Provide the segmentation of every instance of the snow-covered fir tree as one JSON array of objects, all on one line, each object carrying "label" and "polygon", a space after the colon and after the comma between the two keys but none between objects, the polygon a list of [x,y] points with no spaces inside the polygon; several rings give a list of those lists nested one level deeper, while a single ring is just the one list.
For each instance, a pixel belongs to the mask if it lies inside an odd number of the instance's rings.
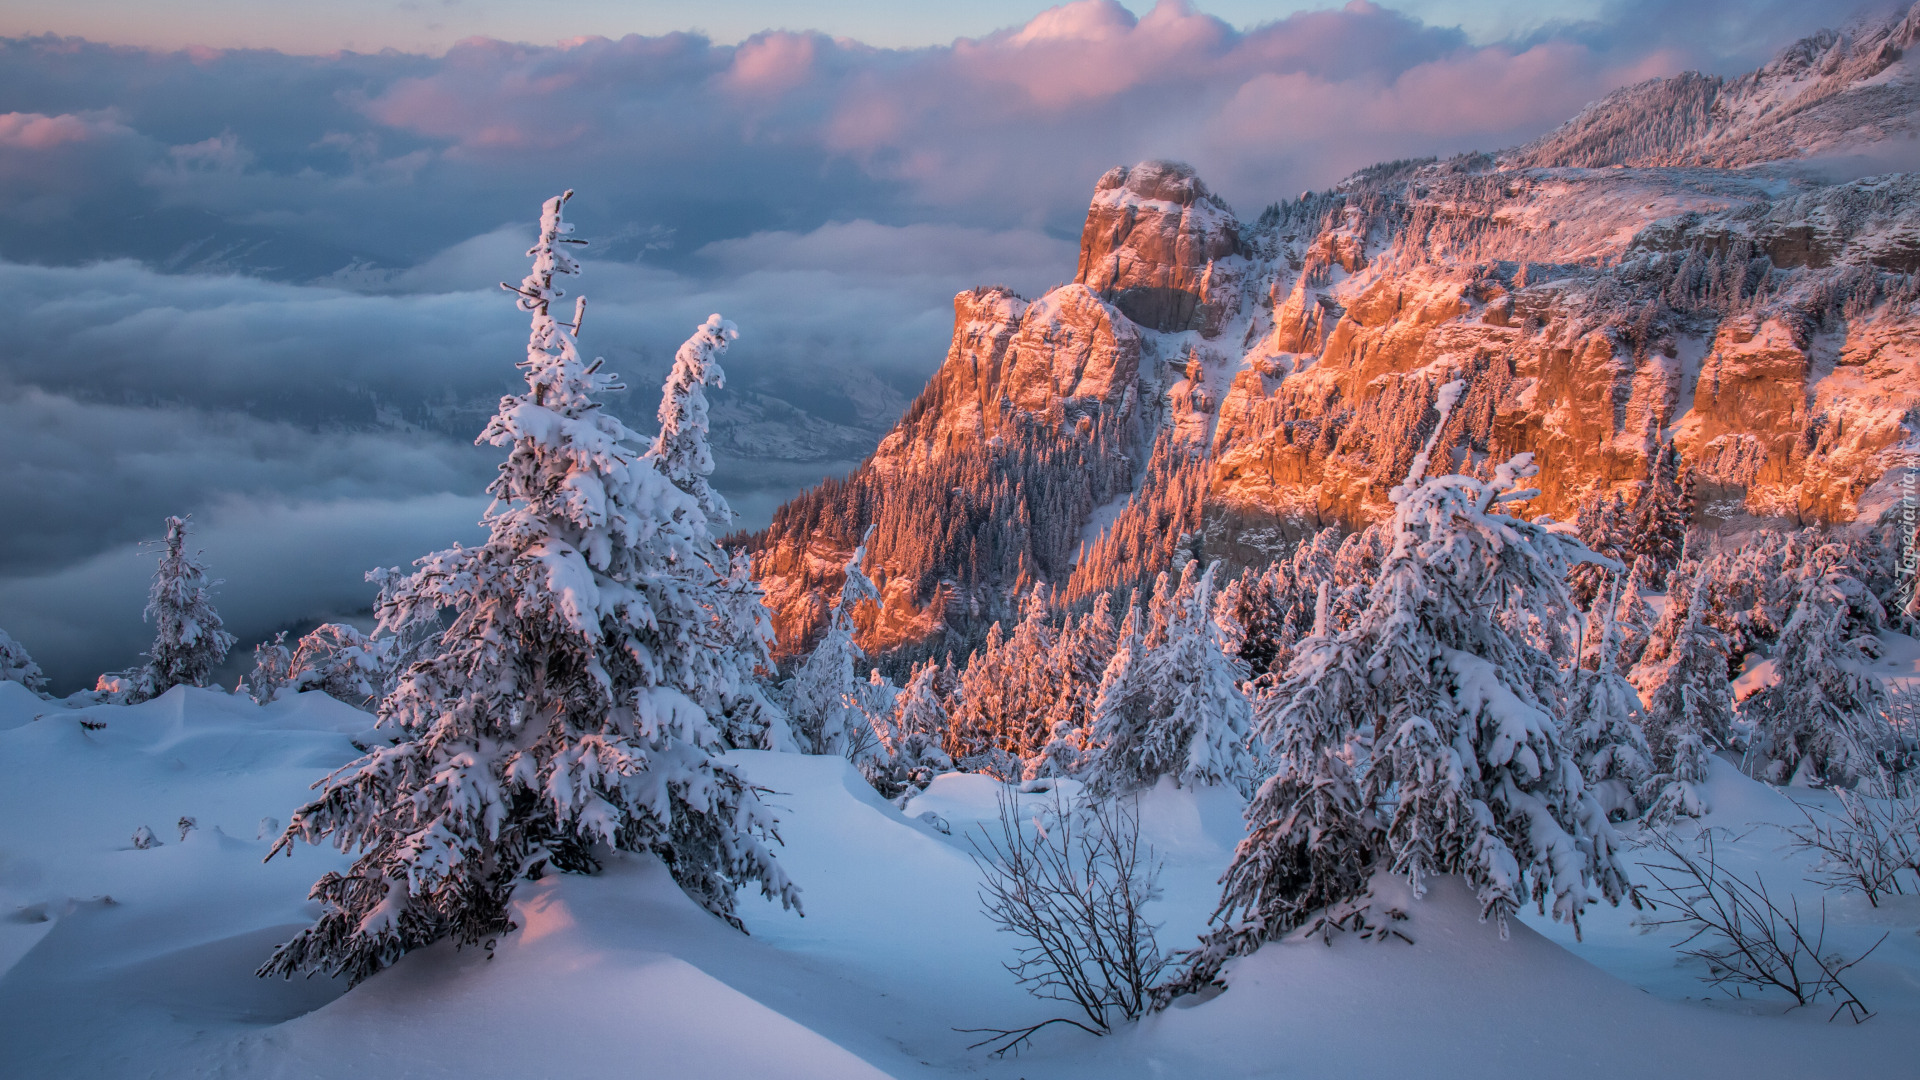
[{"label": "snow-covered fir tree", "polygon": [[244,682],[255,702],[264,704],[281,696],[315,690],[357,707],[369,706],[382,695],[395,637],[371,638],[349,625],[328,623],[301,637],[292,647],[286,646],[284,632],[271,641],[255,648],[256,669]]},{"label": "snow-covered fir tree", "polygon": [[1601,598],[1602,619],[1598,634],[1599,644],[1591,671],[1583,667],[1573,670],[1563,728],[1565,744],[1578,762],[1589,789],[1610,817],[1631,818],[1639,814],[1638,794],[1655,771],[1644,731],[1646,719],[1638,693],[1621,673],[1618,656],[1624,636],[1615,617],[1619,579],[1616,574],[1610,594]]},{"label": "snow-covered fir tree", "polygon": [[1236,631],[1230,644],[1234,653],[1247,666],[1250,678],[1284,670],[1295,642],[1307,634],[1311,626],[1319,583],[1332,579],[1334,558],[1339,548],[1336,529],[1326,529],[1297,545],[1289,556],[1275,560],[1258,573],[1250,568],[1218,593],[1219,619]]},{"label": "snow-covered fir tree", "polygon": [[1654,588],[1664,588],[1668,574],[1680,560],[1692,511],[1691,485],[1682,480],[1680,455],[1673,443],[1669,440],[1654,452],[1648,479],[1632,512],[1631,534],[1627,542],[1627,552],[1636,558],[1646,558],[1651,583]]},{"label": "snow-covered fir tree", "polygon": [[211,604],[211,589],[222,582],[208,580],[198,552],[186,551],[187,520],[179,517],[167,518],[167,533],[143,617],[155,626],[155,637],[147,653],[148,663],[139,672],[127,701],[136,702],[159,696],[176,685],[204,686],[236,640],[223,629],[223,622]]},{"label": "snow-covered fir tree", "polygon": [[[711,534],[718,535],[736,517],[730,506],[709,481],[714,468],[709,439],[710,425],[706,388],[723,388],[725,375],[719,359],[739,334],[735,325],[716,314],[709,317],[679,349],[665,383],[657,416],[660,428],[648,455],[675,486],[694,499]],[[759,677],[746,680],[720,683],[714,700],[700,702],[715,718],[726,744],[736,748],[789,749],[790,720]],[[713,600],[722,609],[716,621],[736,633],[728,653],[750,657],[755,676],[772,674],[771,648],[776,635],[764,602],[764,591],[752,575],[751,561],[744,551],[730,552],[724,586]],[[576,313],[575,334],[585,301]]]},{"label": "snow-covered fir tree", "polygon": [[1049,590],[1042,586],[1031,591],[1024,602],[1021,619],[995,658],[995,665],[1005,678],[993,688],[978,687],[983,690],[998,690],[1004,697],[996,712],[1005,719],[999,743],[1010,754],[1024,762],[1038,755],[1051,736],[1054,715],[1065,692],[1064,679],[1070,673],[1055,665],[1060,638],[1051,623]]},{"label": "snow-covered fir tree", "polygon": [[1214,981],[1223,962],[1304,923],[1313,912],[1327,909],[1364,893],[1381,845],[1381,820],[1365,799],[1358,774],[1364,758],[1365,726],[1355,719],[1370,693],[1363,655],[1345,646],[1331,630],[1329,582],[1323,582],[1317,597],[1315,621],[1282,677],[1259,680],[1253,703],[1255,737],[1265,746],[1270,775],[1257,788],[1247,811],[1249,829],[1224,880],[1220,926],[1204,938],[1186,982],[1194,989]]},{"label": "snow-covered fir tree", "polygon": [[269,641],[256,645],[253,650],[255,663],[252,671],[242,679],[235,692],[245,692],[258,704],[266,704],[279,698],[288,684],[292,660],[292,647],[287,644],[287,631],[280,631]]},{"label": "snow-covered fir tree", "polygon": [[734,515],[724,498],[712,488],[709,479],[714,469],[709,440],[710,426],[706,387],[724,388],[725,373],[718,360],[738,334],[735,326],[716,315],[710,316],[676,352],[675,362],[666,379],[657,418],[661,426],[649,455],[680,489],[693,497],[712,531],[719,532],[731,523]]},{"label": "snow-covered fir tree", "polygon": [[1747,770],[1777,785],[1799,777],[1808,782],[1843,788],[1879,775],[1883,764],[1875,759],[1874,748],[1889,741],[1880,734],[1889,708],[1882,681],[1865,669],[1861,640],[1846,634],[1849,613],[1843,604],[1824,604],[1811,595],[1796,605],[1774,649],[1775,681],[1745,699],[1740,713],[1750,728]]},{"label": "snow-covered fir tree", "polygon": [[1140,608],[1129,605],[1117,634],[1115,648],[1102,674],[1079,771],[1094,791],[1121,791],[1136,781],[1128,765],[1137,755],[1136,745],[1149,720],[1153,694],[1145,678],[1147,650],[1142,632]]},{"label": "snow-covered fir tree", "polygon": [[1190,563],[1176,597],[1165,643],[1149,661],[1149,678],[1161,696],[1153,722],[1144,735],[1141,758],[1142,774],[1173,775],[1182,786],[1244,785],[1248,779],[1246,741],[1251,721],[1250,707],[1240,686],[1248,676],[1247,668],[1226,650],[1226,633],[1215,616],[1214,579],[1221,565],[1217,560],[1195,575]]},{"label": "snow-covered fir tree", "polygon": [[441,937],[475,945],[514,929],[508,906],[518,881],[552,870],[592,871],[608,850],[657,853],[689,896],[736,927],[735,893],[750,883],[790,906],[798,893],[769,849],[774,822],[753,786],[717,756],[722,747],[710,706],[751,678],[760,658],[737,648],[752,634],[733,624],[729,561],[713,539],[701,502],[677,486],[668,463],[637,450],[638,437],[594,399],[620,387],[613,376],[578,356],[573,323],[554,318],[555,275],[575,273],[562,195],[544,203],[531,273],[513,291],[531,320],[523,393],[506,397],[478,441],[506,448],[481,546],[437,551],[383,591],[377,614],[388,632],[436,609],[452,613],[430,654],[412,664],[380,705],[380,721],[401,738],[332,775],[275,844],[275,854],[303,839],[358,853],[350,870],[325,874],[311,892],[322,908],[318,922],[278,949],[263,974],[323,969],[358,980]]},{"label": "snow-covered fir tree", "polygon": [[848,737],[868,724],[868,713],[878,710],[876,704],[869,701],[871,682],[859,672],[866,655],[855,640],[853,617],[860,604],[879,601],[879,591],[861,568],[866,552],[864,543],[854,549],[846,563],[839,596],[825,634],[784,687],[796,741],[803,752],[815,754],[843,754],[848,748]]},{"label": "snow-covered fir tree", "polygon": [[1700,789],[1707,777],[1710,751],[1730,745],[1733,731],[1732,698],[1724,636],[1703,619],[1708,600],[1704,583],[1677,574],[1671,579],[1666,611],[1650,640],[1647,660],[1635,674],[1646,700],[1645,734],[1653,757],[1654,772],[1643,785],[1640,799],[1649,821],[1658,822],[1677,816],[1701,817],[1709,808]]},{"label": "snow-covered fir tree", "polygon": [[[1595,553],[1630,566],[1635,559],[1630,550],[1632,538],[1632,523],[1630,511],[1622,494],[1601,492],[1582,504],[1576,514],[1575,531],[1583,543]],[[1608,584],[1611,575],[1604,567],[1594,564],[1579,564],[1570,570],[1570,585],[1576,603],[1584,609],[1593,607]]]},{"label": "snow-covered fir tree", "polygon": [[0,681],[10,681],[18,683],[37,694],[43,694],[47,681],[41,668],[31,657],[25,647],[4,631],[0,629]]},{"label": "snow-covered fir tree", "polygon": [[937,685],[941,674],[940,666],[930,660],[915,667],[905,686],[893,697],[891,713],[874,725],[879,741],[879,752],[859,764],[869,782],[884,796],[896,800],[925,787],[939,774],[953,769],[953,763],[942,747],[950,721]]},{"label": "snow-covered fir tree", "polygon": [[1390,542],[1366,605],[1348,628],[1329,633],[1330,612],[1262,704],[1258,736],[1268,747],[1278,771],[1261,785],[1247,811],[1250,830],[1227,874],[1215,931],[1194,955],[1187,984],[1210,982],[1223,962],[1295,927],[1309,911],[1354,897],[1376,865],[1407,875],[1418,894],[1431,874],[1458,874],[1475,890],[1485,916],[1502,921],[1530,898],[1559,919],[1574,920],[1595,899],[1619,900],[1629,887],[1605,813],[1590,792],[1554,715],[1573,608],[1566,581],[1568,566],[1595,557],[1573,538],[1497,511],[1501,504],[1530,496],[1518,483],[1537,472],[1527,454],[1500,465],[1484,480],[1462,475],[1426,476],[1430,453],[1464,384],[1455,382],[1439,388],[1435,431],[1390,497],[1396,511],[1384,534]]},{"label": "snow-covered fir tree", "polygon": [[1093,727],[1087,781],[1098,792],[1115,792],[1150,786],[1164,775],[1185,786],[1243,784],[1247,778],[1246,738],[1252,714],[1241,687],[1247,669],[1227,652],[1226,635],[1215,619],[1213,582],[1219,563],[1204,568],[1190,561],[1176,586],[1164,574],[1157,584],[1146,633],[1117,653],[1105,677]]},{"label": "snow-covered fir tree", "polygon": [[1057,680],[1058,692],[1050,711],[1050,728],[1044,745],[1026,764],[1025,778],[1076,776],[1086,765],[1102,677],[1118,643],[1118,630],[1112,618],[1110,592],[1097,595],[1090,611],[1072,623],[1058,636],[1050,666]]},{"label": "snow-covered fir tree", "polygon": [[1023,600],[1021,620],[1008,635],[995,623],[982,646],[973,652],[960,675],[949,748],[962,767],[1012,780],[1028,774],[1030,767],[1036,770],[1054,731],[1055,713],[1063,695],[1063,672],[1055,667],[1058,636],[1051,624],[1048,590],[1036,588]]}]

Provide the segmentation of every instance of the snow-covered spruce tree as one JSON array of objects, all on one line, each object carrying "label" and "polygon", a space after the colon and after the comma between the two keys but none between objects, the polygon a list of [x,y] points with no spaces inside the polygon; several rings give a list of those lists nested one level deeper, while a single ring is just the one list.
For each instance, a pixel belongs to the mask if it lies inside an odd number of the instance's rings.
[{"label": "snow-covered spruce tree", "polygon": [[677,350],[674,364],[665,382],[657,418],[661,427],[648,455],[675,485],[694,498],[711,532],[722,532],[735,518],[730,506],[708,481],[714,469],[709,440],[710,427],[705,388],[725,386],[725,373],[718,360],[738,334],[734,325],[714,314]]},{"label": "snow-covered spruce tree", "polygon": [[1246,679],[1246,668],[1226,652],[1225,635],[1213,617],[1213,582],[1218,562],[1202,570],[1196,561],[1185,565],[1178,585],[1168,588],[1163,574],[1149,618],[1149,631],[1118,671],[1111,668],[1096,714],[1088,782],[1097,793],[1120,792],[1153,785],[1162,776],[1172,776],[1183,786],[1245,784],[1248,770],[1245,742],[1252,714],[1239,684]]},{"label": "snow-covered spruce tree", "polygon": [[885,797],[898,800],[912,792],[925,788],[934,777],[953,768],[953,763],[942,747],[950,719],[936,685],[941,673],[939,666],[930,660],[914,668],[908,682],[893,698],[891,714],[874,725],[881,751],[858,763],[869,782]]},{"label": "snow-covered spruce tree", "polygon": [[1111,592],[1097,595],[1091,610],[1058,636],[1051,665],[1058,681],[1058,695],[1050,710],[1051,724],[1047,739],[1037,754],[1027,762],[1026,779],[1075,776],[1086,766],[1088,750],[1092,744],[1094,718],[1103,674],[1114,653],[1119,635],[1111,614]]},{"label": "snow-covered spruce tree", "polygon": [[1751,731],[1746,768],[1757,777],[1781,785],[1797,776],[1825,786],[1850,787],[1861,779],[1878,777],[1883,769],[1872,748],[1890,741],[1880,735],[1888,710],[1886,691],[1878,678],[1864,669],[1861,647],[1844,634],[1849,612],[1843,605],[1824,605],[1811,598],[1797,604],[1773,651],[1776,681],[1747,698],[1740,710]]},{"label": "snow-covered spruce tree", "polygon": [[985,643],[971,655],[960,677],[960,688],[954,714],[952,750],[960,749],[955,758],[962,768],[1017,781],[1037,766],[1052,733],[1051,718],[1061,694],[1061,674],[1053,666],[1057,638],[1049,620],[1048,592],[1036,587],[1022,602],[1022,619],[1008,636],[997,623],[989,631]]},{"label": "snow-covered spruce tree", "polygon": [[1318,584],[1331,578],[1333,545],[1330,528],[1297,546],[1290,557],[1275,560],[1258,573],[1250,568],[1218,593],[1216,618],[1237,630],[1232,644],[1234,653],[1248,668],[1250,678],[1285,670],[1294,643],[1306,634],[1311,624]]},{"label": "snow-covered spruce tree", "polygon": [[870,682],[858,673],[865,655],[854,639],[853,615],[861,603],[880,600],[878,590],[860,567],[866,552],[865,543],[855,548],[845,565],[843,584],[825,635],[786,684],[785,691],[796,740],[802,752],[814,754],[840,754],[846,752],[849,734],[868,723],[867,712],[862,707],[869,695]]},{"label": "snow-covered spruce tree", "polygon": [[1062,697],[1065,672],[1055,665],[1059,639],[1050,621],[1050,592],[1042,585],[1030,591],[1023,605],[1022,618],[996,658],[1005,680],[997,687],[1004,696],[997,713],[1005,719],[999,742],[1006,751],[1026,764],[1038,757],[1051,736],[1054,713]]},{"label": "snow-covered spruce tree", "polygon": [[[1502,922],[1529,897],[1560,919],[1573,920],[1597,897],[1617,902],[1629,889],[1605,813],[1591,795],[1552,711],[1562,684],[1557,650],[1573,648],[1561,632],[1573,615],[1566,579],[1570,564],[1597,558],[1575,539],[1496,511],[1499,504],[1528,497],[1517,483],[1537,471],[1525,454],[1494,468],[1490,479],[1426,475],[1432,436],[1390,496],[1396,511],[1385,531],[1389,546],[1366,605],[1348,628],[1329,634],[1327,616],[1263,703],[1256,735],[1269,746],[1278,771],[1261,785],[1247,811],[1250,830],[1227,873],[1215,930],[1194,954],[1185,987],[1212,982],[1225,960],[1281,936],[1311,912],[1355,897],[1378,865],[1408,876],[1418,895],[1431,874],[1458,874],[1475,890],[1485,916]],[[1464,384],[1441,386],[1437,402],[1441,429]],[[1348,773],[1365,747],[1357,779]]]},{"label": "snow-covered spruce tree", "polygon": [[162,552],[143,617],[155,625],[155,637],[128,700],[130,704],[156,697],[177,685],[204,686],[236,640],[222,628],[223,622],[211,604],[210,590],[222,582],[208,580],[198,553],[186,552],[187,519],[169,516]]},{"label": "snow-covered spruce tree", "polygon": [[1647,820],[1657,823],[1678,816],[1701,817],[1709,808],[1699,789],[1707,777],[1710,751],[1730,744],[1733,726],[1732,701],[1724,636],[1703,619],[1708,600],[1704,581],[1690,580],[1677,573],[1671,578],[1667,609],[1648,644],[1649,661],[1635,672],[1647,700],[1645,732],[1653,756],[1654,772],[1642,786],[1640,801],[1647,809]]},{"label": "snow-covered spruce tree", "polygon": [[[1582,505],[1576,516],[1576,533],[1591,551],[1623,563],[1631,563],[1632,521],[1624,499],[1618,492],[1610,495],[1598,495]],[[1583,608],[1591,607],[1603,591],[1608,573],[1604,567],[1592,564],[1580,564],[1570,571],[1570,582],[1576,603]]]},{"label": "snow-covered spruce tree", "polygon": [[1116,646],[1103,674],[1090,722],[1090,733],[1079,769],[1082,777],[1095,792],[1122,791],[1137,781],[1128,763],[1137,757],[1137,744],[1150,718],[1152,691],[1145,678],[1148,651],[1140,626],[1142,619],[1139,607],[1129,606],[1117,635]]},{"label": "snow-covered spruce tree", "polygon": [[1005,638],[1000,623],[995,622],[990,627],[982,644],[970,653],[966,663],[955,671],[949,709],[951,719],[945,748],[960,769],[977,772],[997,754],[1004,755],[999,746],[999,736],[1003,727],[1002,718],[994,711],[1000,700],[1000,694],[991,692],[996,673],[996,658],[1004,646]]},{"label": "snow-covered spruce tree", "polygon": [[[739,333],[733,324],[715,315],[710,316],[678,350],[664,386],[657,417],[661,427],[648,455],[674,485],[694,499],[712,535],[719,535],[736,517],[727,502],[709,483],[714,467],[710,446],[706,387],[724,387],[725,374],[719,359]],[[773,672],[771,651],[776,635],[764,601],[764,591],[752,576],[750,559],[743,551],[731,552],[724,584],[714,599],[718,624],[735,633],[727,654],[742,657],[756,677],[737,681],[720,680],[714,699],[700,701],[719,727],[727,746],[773,750],[787,744],[783,734],[790,720],[773,699],[759,676]]]},{"label": "snow-covered spruce tree", "polygon": [[316,690],[357,707],[366,707],[381,697],[396,637],[370,638],[348,624],[323,624],[288,648],[284,632],[254,649],[256,668],[246,681],[247,690],[257,703],[264,704],[281,696]]},{"label": "snow-covered spruce tree", "polygon": [[1223,630],[1214,614],[1214,579],[1221,565],[1217,560],[1196,575],[1190,563],[1175,599],[1165,644],[1150,657],[1148,678],[1160,698],[1155,715],[1143,737],[1140,760],[1142,779],[1172,774],[1182,786],[1246,785],[1249,776],[1246,742],[1251,721],[1250,707],[1240,686],[1249,675],[1245,666],[1227,652]]},{"label": "snow-covered spruce tree", "polygon": [[636,450],[637,436],[593,399],[620,384],[577,354],[574,323],[554,319],[555,276],[579,270],[561,246],[569,241],[562,195],[544,203],[532,271],[514,292],[531,320],[524,393],[506,397],[478,441],[509,449],[490,492],[485,543],[436,552],[383,590],[377,614],[389,632],[434,609],[452,612],[432,651],[411,665],[380,705],[381,722],[401,737],[327,778],[319,796],[300,809],[272,852],[326,840],[358,857],[346,872],[325,874],[312,890],[323,909],[317,922],[278,949],[261,974],[323,969],[359,980],[441,937],[476,945],[513,929],[508,906],[518,881],[552,870],[592,871],[605,849],[657,853],[689,896],[736,927],[735,892],[748,883],[792,906],[798,895],[769,848],[774,822],[753,786],[717,756],[721,746],[708,705],[752,677],[753,657],[736,651],[745,631],[730,624],[729,567],[698,501],[675,484],[664,461]]},{"label": "snow-covered spruce tree", "polygon": [[41,668],[31,657],[25,647],[4,631],[0,629],[0,681],[18,682],[34,693],[44,695],[44,689],[47,681]]},{"label": "snow-covered spruce tree", "polygon": [[292,648],[286,644],[287,631],[280,631],[269,641],[253,646],[255,664],[253,670],[243,678],[235,693],[246,692],[256,704],[264,705],[279,698],[288,683],[292,660]]},{"label": "snow-covered spruce tree", "polygon": [[1578,762],[1589,789],[1611,818],[1631,818],[1639,815],[1637,796],[1655,771],[1644,731],[1646,718],[1638,693],[1620,672],[1618,657],[1623,635],[1615,617],[1619,579],[1616,574],[1611,593],[1598,598],[1602,616],[1594,669],[1578,668],[1572,672],[1563,731],[1565,744]]},{"label": "snow-covered spruce tree", "polygon": [[1668,441],[1656,450],[1650,463],[1650,474],[1632,511],[1632,527],[1626,550],[1637,558],[1643,557],[1649,561],[1650,583],[1655,587],[1664,587],[1667,575],[1679,562],[1692,512],[1690,489],[1682,483],[1680,454],[1672,442]]}]

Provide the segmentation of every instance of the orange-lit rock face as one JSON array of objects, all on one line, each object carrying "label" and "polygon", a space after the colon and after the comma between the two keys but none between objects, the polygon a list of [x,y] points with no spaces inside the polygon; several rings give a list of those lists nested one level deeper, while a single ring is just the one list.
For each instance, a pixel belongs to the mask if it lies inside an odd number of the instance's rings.
[{"label": "orange-lit rock face", "polygon": [[1217,332],[1239,298],[1222,295],[1232,289],[1220,264],[1239,251],[1239,227],[1233,215],[1187,167],[1160,161],[1112,169],[1099,180],[1083,231],[1081,252],[1075,280],[1105,297],[1134,322],[1151,330]]},{"label": "orange-lit rock face", "polygon": [[1359,525],[1385,512],[1384,496],[1402,463],[1385,448],[1398,445],[1377,405],[1405,385],[1468,375],[1473,389],[1441,443],[1476,459],[1531,451],[1541,468],[1534,510],[1567,518],[1592,494],[1639,483],[1661,438],[1672,437],[1702,487],[1703,515],[1710,521],[1736,514],[1826,522],[1853,520],[1861,495],[1893,465],[1907,410],[1920,403],[1920,329],[1900,311],[1872,313],[1799,338],[1783,318],[1702,318],[1637,351],[1614,325],[1594,325],[1592,283],[1576,277],[1526,286],[1477,287],[1469,271],[1426,268],[1375,278],[1360,274],[1328,289],[1339,313],[1317,358],[1300,358],[1304,370],[1277,383],[1243,372],[1224,407],[1215,445],[1214,496],[1240,517],[1306,518],[1310,523]]},{"label": "orange-lit rock face", "polygon": [[984,443],[1017,419],[1043,419],[1068,427],[1099,408],[1120,409],[1137,389],[1142,342],[1136,326],[1083,285],[1069,283],[1030,303],[1003,289],[975,290],[955,296],[955,333],[946,359],[908,414],[877,448],[872,465],[884,469],[904,468]]},{"label": "orange-lit rock face", "polygon": [[[1896,177],[1829,185],[1711,169],[1516,169],[1438,162],[1281,205],[1243,225],[1186,168],[1153,162],[1103,175],[1089,207],[1076,281],[1031,302],[997,288],[957,296],[953,341],[943,366],[868,464],[824,529],[775,528],[758,562],[787,649],[801,648],[866,521],[893,522],[905,538],[869,549],[886,602],[857,618],[863,644],[876,652],[957,632],[962,643],[1005,614],[1013,590],[1040,581],[1104,589],[1057,552],[1098,538],[1083,529],[1096,506],[1112,521],[1156,434],[1207,455],[1177,489],[1204,510],[1175,514],[1140,496],[1138,521],[1171,521],[1206,554],[1257,563],[1313,528],[1377,521],[1430,429],[1437,386],[1461,378],[1468,386],[1438,440],[1434,467],[1478,471],[1530,451],[1540,469],[1530,513],[1568,518],[1596,494],[1636,494],[1660,445],[1671,439],[1697,486],[1702,525],[1746,515],[1839,523],[1884,510],[1888,474],[1915,435],[1907,416],[1920,407],[1920,289],[1891,274],[1920,258],[1920,177]],[[939,517],[951,538],[967,528],[968,558],[1051,533],[1054,546],[965,581],[929,571],[915,528]],[[1042,481],[1104,466],[1093,506]],[[1152,574],[1148,551],[1108,547],[1099,562]],[[914,494],[881,512],[895,490]]]}]

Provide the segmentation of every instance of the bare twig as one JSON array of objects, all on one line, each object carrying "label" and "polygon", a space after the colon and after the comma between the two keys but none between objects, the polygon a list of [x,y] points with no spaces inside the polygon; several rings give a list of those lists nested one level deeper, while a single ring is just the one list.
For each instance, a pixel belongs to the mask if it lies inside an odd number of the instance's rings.
[{"label": "bare twig", "polygon": [[1653,831],[1646,842],[1666,856],[1666,861],[1643,864],[1655,883],[1648,903],[1672,913],[1666,918],[1650,920],[1650,925],[1671,925],[1688,932],[1676,946],[1683,954],[1705,961],[1708,969],[1702,980],[1736,998],[1747,989],[1779,989],[1794,997],[1796,1005],[1807,1005],[1825,995],[1838,1003],[1829,1020],[1846,1011],[1857,1024],[1874,1015],[1840,977],[1874,951],[1880,942],[1852,959],[1824,952],[1827,915],[1823,898],[1817,924],[1810,924],[1793,897],[1783,907],[1772,898],[1763,878],[1756,875],[1751,883],[1722,869],[1716,861],[1713,830],[1702,830],[1697,850],[1690,850],[1666,831]]},{"label": "bare twig", "polygon": [[1095,1029],[1070,1018],[1056,1017],[1027,1027],[1014,1029],[978,1028],[954,1028],[956,1032],[967,1034],[984,1034],[989,1037],[968,1045],[969,1050],[995,1043],[1000,1044],[990,1051],[992,1056],[999,1057],[1011,1052],[1017,1053],[1019,1048],[1030,1042],[1033,1035],[1042,1029],[1053,1024],[1068,1024],[1097,1036],[1105,1034],[1106,1029]]},{"label": "bare twig", "polygon": [[1920,798],[1876,799],[1852,792],[1837,791],[1841,809],[1837,814],[1796,804],[1806,820],[1805,824],[1783,827],[1793,848],[1818,855],[1820,860],[1808,879],[1824,887],[1859,892],[1876,908],[1884,894],[1904,894],[1902,875],[1920,875]]},{"label": "bare twig", "polygon": [[978,1046],[1001,1041],[994,1054],[1016,1050],[1049,1023],[1068,1023],[1098,1035],[1111,1030],[1116,1023],[1137,1018],[1151,1008],[1154,984],[1170,961],[1157,945],[1154,926],[1145,920],[1143,906],[1157,896],[1158,860],[1140,841],[1137,807],[1115,800],[1072,807],[1056,792],[1048,819],[1023,822],[1017,797],[1002,791],[997,835],[984,827],[972,841],[983,878],[981,897],[984,911],[1001,929],[1023,939],[1007,969],[1035,996],[1075,1004],[1089,1022],[1061,1017],[1021,1029],[956,1029],[990,1033]]}]

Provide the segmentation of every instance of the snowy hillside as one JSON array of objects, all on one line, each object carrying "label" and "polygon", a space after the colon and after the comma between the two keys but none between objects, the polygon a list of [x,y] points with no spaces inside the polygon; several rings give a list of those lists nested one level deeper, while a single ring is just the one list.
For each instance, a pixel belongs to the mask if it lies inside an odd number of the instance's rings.
[{"label": "snowy hillside", "polygon": [[[653,856],[622,857],[596,878],[557,874],[523,886],[514,901],[519,930],[485,951],[428,947],[347,994],[337,982],[254,978],[273,946],[312,918],[302,896],[317,871],[338,861],[312,848],[261,866],[260,818],[283,817],[324,773],[350,759],[371,718],[314,692],[264,707],[219,692],[179,688],[143,706],[70,709],[0,687],[0,754],[14,778],[0,792],[0,1073],[12,1077],[528,1077],[623,1071],[671,1077],[1062,1077],[1255,1076],[1374,1077],[1409,1071],[1438,1076],[1812,1076],[1840,1061],[1869,1074],[1897,1075],[1920,1047],[1920,897],[1877,908],[1836,900],[1834,946],[1851,949],[1889,929],[1893,935],[1860,971],[1861,992],[1880,1014],[1868,1024],[1826,1023],[1824,1008],[1781,1013],[1777,1001],[1708,1001],[1666,933],[1636,930],[1630,911],[1596,911],[1580,944],[1518,924],[1504,942],[1460,886],[1443,881],[1421,902],[1386,881],[1374,902],[1405,908],[1411,945],[1343,937],[1271,946],[1230,970],[1231,991],[1102,1040],[1068,1030],[1005,1062],[987,1058],[952,1028],[1035,1022],[1050,1013],[1000,969],[1012,944],[978,913],[975,869],[961,835],[995,815],[993,780],[949,773],[900,812],[884,802],[839,758],[740,752],[728,756],[778,794],[783,863],[804,891],[805,918],[758,901],[742,902],[750,937],[736,933],[686,899]],[[1167,859],[1166,896],[1152,911],[1169,943],[1199,930],[1242,825],[1231,793],[1161,788],[1142,796],[1147,838]],[[1716,826],[1794,818],[1782,796],[1717,765],[1710,789]],[[1740,861],[1781,888],[1807,889],[1764,831],[1740,843]],[[163,842],[137,851],[128,838],[147,824]],[[952,836],[908,815],[937,813]],[[174,823],[184,815],[199,822],[183,842]]]}]

